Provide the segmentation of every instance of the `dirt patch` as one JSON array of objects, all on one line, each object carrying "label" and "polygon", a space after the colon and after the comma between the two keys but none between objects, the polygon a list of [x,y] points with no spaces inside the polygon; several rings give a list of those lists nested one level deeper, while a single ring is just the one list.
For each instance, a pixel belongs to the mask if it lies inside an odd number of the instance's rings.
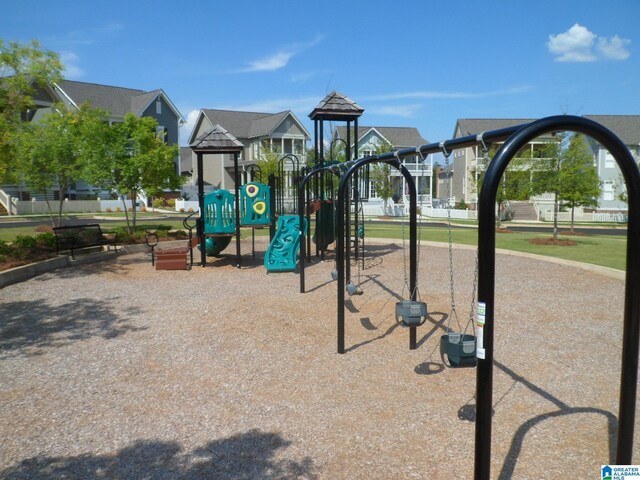
[{"label": "dirt patch", "polygon": [[539,238],[529,239],[529,243],[537,245],[543,245],[564,246],[574,246],[578,243],[572,240],[566,240],[556,239],[552,238]]}]

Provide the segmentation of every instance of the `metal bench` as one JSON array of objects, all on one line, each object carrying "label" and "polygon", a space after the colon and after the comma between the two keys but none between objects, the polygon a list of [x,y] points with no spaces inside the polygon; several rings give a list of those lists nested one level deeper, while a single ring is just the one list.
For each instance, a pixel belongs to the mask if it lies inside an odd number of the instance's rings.
[{"label": "metal bench", "polygon": [[117,252],[117,233],[113,233],[107,234],[103,233],[99,224],[87,224],[83,225],[67,226],[54,227],[53,230],[56,240],[56,255],[63,251],[70,251],[72,258],[75,259],[75,251],[81,249],[92,247],[100,247],[107,246],[108,251],[112,245]]}]

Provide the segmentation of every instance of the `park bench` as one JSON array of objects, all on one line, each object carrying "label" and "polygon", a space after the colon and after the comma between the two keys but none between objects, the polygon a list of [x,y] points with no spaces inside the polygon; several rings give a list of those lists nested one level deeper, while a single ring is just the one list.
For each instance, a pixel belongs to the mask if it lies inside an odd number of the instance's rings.
[{"label": "park bench", "polygon": [[53,230],[56,240],[56,255],[63,251],[70,251],[72,258],[75,259],[74,252],[80,249],[91,247],[98,247],[107,246],[108,251],[112,245],[117,252],[117,233],[113,233],[107,234],[103,233],[99,224],[87,224],[83,225],[67,226],[54,227]]}]

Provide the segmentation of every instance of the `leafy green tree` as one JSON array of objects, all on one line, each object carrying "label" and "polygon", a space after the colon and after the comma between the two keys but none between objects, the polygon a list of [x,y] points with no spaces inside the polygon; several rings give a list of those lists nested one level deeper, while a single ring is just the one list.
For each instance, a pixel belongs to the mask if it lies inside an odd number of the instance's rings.
[{"label": "leafy green tree", "polygon": [[156,134],[157,120],[151,117],[140,117],[128,112],[123,122],[112,125],[105,140],[105,154],[98,158],[94,157],[87,171],[87,176],[90,181],[115,191],[120,197],[126,207],[126,196],[132,201],[132,215],[130,221],[127,208],[124,209],[128,228],[132,234],[136,224],[136,203],[140,193],[148,190],[156,193],[158,189],[178,189],[183,181],[175,171],[174,160],[178,153],[178,145],[169,145]]},{"label": "leafy green tree", "polygon": [[259,168],[259,172],[257,176],[259,181],[266,184],[270,174],[277,175],[278,171],[279,161],[283,154],[269,146],[268,142],[263,141],[261,146],[260,157],[256,162],[256,164]]},{"label": "leafy green tree", "polygon": [[[388,202],[393,196],[396,191],[391,175],[391,166],[386,163],[376,163],[371,165],[370,174],[370,180],[373,184],[377,196],[383,200],[383,209],[386,215],[388,208]],[[377,155],[395,150],[389,142],[383,142],[378,144],[374,152],[375,155]]]},{"label": "leafy green tree", "polygon": [[24,125],[30,109],[34,108],[33,97],[39,87],[44,87],[59,81],[63,67],[58,54],[44,49],[36,40],[26,45],[15,42],[6,43],[0,38],[0,178],[6,178],[10,172],[12,139]]},{"label": "leafy green tree", "polygon": [[563,153],[559,179],[560,189],[560,197],[563,204],[571,209],[571,232],[574,228],[574,213],[576,207],[597,207],[601,189],[600,181],[593,161],[593,157],[585,138],[583,135],[576,134],[571,137],[567,148]]},{"label": "leafy green tree", "polygon": [[[52,113],[45,114],[38,123],[27,123],[15,134],[12,144],[14,152],[14,170],[30,189],[44,195],[53,226],[60,225],[65,196],[71,184],[82,179],[87,166],[93,157],[101,154],[103,134],[99,133],[107,128],[107,113],[84,105],[77,111],[66,110],[63,105],[57,105]],[[57,217],[47,195],[54,187],[59,189]]]}]

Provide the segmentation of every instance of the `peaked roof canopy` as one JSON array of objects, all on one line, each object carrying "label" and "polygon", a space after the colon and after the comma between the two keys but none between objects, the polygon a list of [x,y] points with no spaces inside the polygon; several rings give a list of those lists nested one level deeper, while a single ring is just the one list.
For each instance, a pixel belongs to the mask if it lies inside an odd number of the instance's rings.
[{"label": "peaked roof canopy", "polygon": [[324,120],[347,121],[360,117],[365,110],[349,98],[335,91],[333,91],[324,98],[314,109],[308,116],[313,120]]},{"label": "peaked roof canopy", "polygon": [[199,137],[192,143],[188,146],[195,152],[208,153],[238,153],[242,152],[244,145],[240,142],[231,134],[217,123],[213,128]]}]

